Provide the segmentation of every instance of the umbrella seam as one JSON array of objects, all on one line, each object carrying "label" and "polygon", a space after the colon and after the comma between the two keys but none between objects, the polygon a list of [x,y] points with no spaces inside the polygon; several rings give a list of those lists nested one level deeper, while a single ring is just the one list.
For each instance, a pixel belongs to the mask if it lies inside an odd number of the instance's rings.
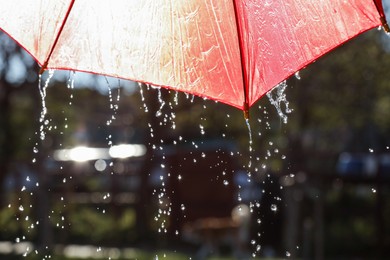
[{"label": "umbrella seam", "polygon": [[383,7],[381,0],[373,0],[374,3],[380,16],[380,20],[382,24],[382,26],[386,33],[390,33],[390,28],[387,22]]},{"label": "umbrella seam", "polygon": [[54,42],[49,53],[42,66],[39,72],[39,74],[41,74],[45,71],[47,67],[52,54],[53,53],[62,32],[69,16],[74,4],[75,0],[71,0],[70,4],[64,18],[59,30],[57,34]]},{"label": "umbrella seam", "polygon": [[238,15],[238,9],[237,5],[236,0],[233,0],[233,3],[235,18],[236,25],[238,38],[239,50],[241,64],[241,68],[243,81],[244,104],[243,105],[244,117],[245,119],[249,119],[249,110],[248,89],[247,91],[248,85],[248,81],[246,75],[246,70],[245,61],[242,51],[243,53],[243,48],[241,39],[242,35],[242,32],[240,26]]}]

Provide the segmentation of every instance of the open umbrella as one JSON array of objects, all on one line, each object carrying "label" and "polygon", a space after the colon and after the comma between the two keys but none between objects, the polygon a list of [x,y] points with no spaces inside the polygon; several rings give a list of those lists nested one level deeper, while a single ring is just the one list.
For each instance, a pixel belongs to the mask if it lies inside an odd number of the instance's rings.
[{"label": "open umbrella", "polygon": [[17,0],[11,1],[1,0],[0,27],[32,55],[41,66],[41,72],[47,69],[61,69],[82,71],[106,75],[143,82],[189,93],[219,101],[247,111],[249,107],[268,91],[291,75],[327,52],[362,32],[381,25],[388,31],[381,0],[285,0],[281,1],[265,0],[168,0],[164,1],[146,0],[78,0]]}]

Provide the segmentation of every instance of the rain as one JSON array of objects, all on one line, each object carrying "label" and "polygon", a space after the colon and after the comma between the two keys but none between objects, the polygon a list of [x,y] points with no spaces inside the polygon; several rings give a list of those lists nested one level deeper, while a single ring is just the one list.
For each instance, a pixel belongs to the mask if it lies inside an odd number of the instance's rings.
[{"label": "rain", "polygon": [[[139,85],[140,98],[139,100],[141,113],[150,114],[146,100],[146,93],[149,99],[157,91],[157,104],[154,109],[158,111],[152,115],[156,120],[146,123],[147,132],[150,140],[148,144],[152,150],[154,155],[155,166],[149,174],[154,188],[151,193],[157,205],[154,214],[155,227],[160,236],[169,233],[168,222],[174,206],[172,203],[176,190],[167,187],[174,177],[179,183],[190,177],[185,172],[181,173],[171,172],[172,165],[169,159],[172,153],[172,147],[183,145],[190,148],[183,159],[183,163],[188,163],[196,167],[210,157],[215,157],[211,164],[205,166],[211,169],[221,169],[221,173],[216,171],[214,176],[208,176],[214,182],[218,182],[230,190],[234,190],[233,186],[237,186],[236,199],[240,206],[238,211],[242,211],[243,203],[248,202],[252,213],[260,206],[260,202],[248,201],[247,187],[252,185],[252,174],[260,174],[261,170],[266,168],[267,160],[273,156],[268,149],[263,161],[257,154],[253,147],[252,127],[248,120],[242,119],[242,125],[247,126],[246,144],[248,148],[249,158],[226,141],[227,148],[215,147],[207,148],[207,140],[203,137],[208,135],[209,120],[206,115],[210,106],[205,100],[175,92],[167,100],[162,99],[163,90],[155,87]],[[91,161],[98,174],[115,174],[115,163],[109,161],[110,158],[128,158],[121,149],[121,145],[114,144],[113,132],[108,131],[105,140],[104,148],[91,148],[79,146],[71,149],[64,147],[64,143],[59,143],[52,157],[49,154],[47,159],[59,162],[76,161],[81,163]],[[56,126],[55,118],[51,118],[51,109],[47,104],[47,97],[54,88],[50,85],[61,83],[61,75],[56,75],[57,71],[52,70],[38,81],[41,104],[41,109],[39,121],[39,129],[36,133],[40,140],[33,147],[33,164],[39,164],[43,144],[50,132],[61,129],[60,136],[64,136],[71,129],[72,119],[66,115],[62,118],[63,127]],[[169,141],[162,139],[157,135],[161,128],[168,128],[172,131],[176,131],[177,122],[180,118],[175,111],[183,103],[188,101],[192,104],[199,103],[199,117],[198,130],[194,129],[192,134],[199,136],[193,140],[185,138],[179,134],[173,134],[173,139]],[[106,95],[108,100],[107,113],[108,118],[103,119],[108,128],[112,127],[117,122],[119,115],[121,98],[120,81],[118,87],[113,88],[113,84],[106,79],[107,90]],[[59,208],[50,210],[47,217],[53,222],[55,229],[65,230],[71,229],[72,225],[65,212],[73,203],[69,196],[65,195],[58,198]],[[63,80],[70,94],[65,102],[68,108],[75,106],[77,95],[75,87],[78,83],[75,79],[78,73],[70,72],[67,79]],[[34,217],[27,216],[25,201],[17,207],[21,216],[15,220],[25,222],[28,226],[27,233],[36,232],[36,228],[40,228],[45,224],[30,222]],[[226,167],[230,160],[235,157],[240,158],[243,162],[242,166],[244,174],[243,180],[231,180],[234,170]],[[28,243],[22,255],[27,256],[37,254],[41,255],[42,249],[31,250],[34,246],[29,243],[27,236],[17,237],[15,241],[19,244]],[[67,165],[56,166],[63,176],[56,185],[72,185],[77,176],[64,174]],[[230,126],[234,124],[230,113],[226,115],[223,130],[218,139],[227,139],[234,138],[228,134]],[[103,252],[111,251],[96,244],[95,253],[80,253],[88,257],[104,256]],[[112,202],[112,194],[108,192],[97,196],[92,200],[108,203]],[[185,220],[187,210],[192,206],[181,203],[179,207],[180,213]],[[256,120],[257,124],[253,129],[263,128],[263,122],[269,124],[268,119]],[[255,241],[253,248],[253,255],[259,254],[260,250],[259,242]],[[98,206],[95,210],[101,214],[110,214],[109,210]],[[177,237],[181,237],[184,231],[177,227],[174,232]],[[65,248],[63,252],[72,257],[71,246]],[[259,113],[267,115],[262,106],[259,106]],[[252,167],[252,163],[257,165],[261,160],[263,167]],[[28,191],[25,185],[20,189],[21,193]],[[73,246],[75,251],[80,251],[82,247]],[[31,176],[26,176],[26,181],[31,183]],[[30,195],[33,199],[36,191],[32,191]],[[273,147],[273,142],[269,141],[268,145]],[[255,196],[261,196],[261,193],[257,192]],[[50,258],[50,253],[43,257]],[[206,255],[214,253],[205,251]],[[214,102],[214,106],[221,105]],[[275,148],[272,153],[277,153]],[[9,203],[9,208],[14,207]],[[135,151],[129,156],[135,155]],[[39,186],[38,180],[35,186]],[[54,188],[48,187],[49,191]],[[32,203],[29,207],[33,209]],[[165,94],[165,98],[170,95]]]},{"label": "rain", "polygon": [[[390,150],[389,123],[389,87],[386,69],[390,59],[379,32],[372,32],[366,36],[362,36],[283,81],[252,106],[249,118],[244,118],[241,110],[210,99],[157,86],[79,72],[48,70],[34,79],[37,67],[28,55],[1,34],[1,55],[5,55],[4,49],[12,49],[9,69],[1,64],[1,98],[8,97],[9,108],[0,112],[3,127],[0,133],[2,165],[7,163],[7,171],[2,176],[0,214],[0,257],[35,259],[282,259],[290,258],[319,259],[338,257],[383,257],[389,254],[388,210]],[[362,54],[362,45],[369,51]]]}]

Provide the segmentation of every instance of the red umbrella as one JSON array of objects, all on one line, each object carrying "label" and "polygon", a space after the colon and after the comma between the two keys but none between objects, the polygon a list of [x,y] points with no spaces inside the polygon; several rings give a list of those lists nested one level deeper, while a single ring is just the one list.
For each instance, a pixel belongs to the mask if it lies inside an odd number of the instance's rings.
[{"label": "red umbrella", "polygon": [[380,0],[285,0],[281,1],[265,0],[175,0],[167,1],[145,0],[96,0],[92,1],[58,0],[54,1],[42,0],[7,1],[3,0],[1,4],[0,27],[31,54],[42,67],[41,72],[47,69],[61,69],[82,71],[106,75],[148,83],[205,97],[225,103],[247,111],[250,106],[276,85],[329,51],[362,32],[381,25],[388,29]]}]

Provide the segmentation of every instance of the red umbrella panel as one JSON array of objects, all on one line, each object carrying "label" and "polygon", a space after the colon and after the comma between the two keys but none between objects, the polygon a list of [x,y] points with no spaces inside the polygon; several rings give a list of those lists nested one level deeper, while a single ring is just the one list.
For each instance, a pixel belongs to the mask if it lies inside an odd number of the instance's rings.
[{"label": "red umbrella panel", "polygon": [[42,67],[42,72],[46,69],[60,69],[82,71],[122,78],[151,84],[189,93],[225,103],[241,109],[246,110],[273,87],[318,58],[353,37],[370,29],[386,24],[381,0],[286,0],[282,1],[264,0],[169,0],[164,1],[146,0],[96,0],[92,1],[82,0],[25,0],[1,1],[0,27],[32,55]]}]

